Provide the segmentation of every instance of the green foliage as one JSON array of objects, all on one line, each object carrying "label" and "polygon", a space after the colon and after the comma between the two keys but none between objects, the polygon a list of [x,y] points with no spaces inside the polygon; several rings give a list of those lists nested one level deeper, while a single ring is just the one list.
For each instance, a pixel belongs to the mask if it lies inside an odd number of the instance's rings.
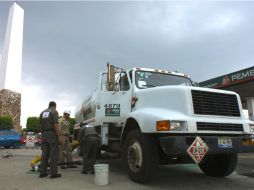
[{"label": "green foliage", "polygon": [[28,117],[27,120],[26,127],[26,131],[32,132],[36,132],[36,133],[40,132],[41,128],[40,130],[40,122],[38,117]]},{"label": "green foliage", "polygon": [[70,134],[73,134],[74,130],[74,126],[76,123],[76,122],[75,118],[71,118],[69,119],[70,127]]},{"label": "green foliage", "polygon": [[22,134],[25,134],[27,132],[27,128],[22,128]]},{"label": "green foliage", "polygon": [[13,128],[13,121],[11,117],[9,116],[0,116],[0,130],[4,130],[5,129],[9,130]]}]

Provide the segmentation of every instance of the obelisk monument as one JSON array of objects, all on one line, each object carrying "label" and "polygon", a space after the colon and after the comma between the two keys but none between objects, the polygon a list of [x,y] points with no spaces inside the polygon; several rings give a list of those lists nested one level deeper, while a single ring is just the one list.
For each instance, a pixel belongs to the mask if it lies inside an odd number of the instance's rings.
[{"label": "obelisk monument", "polygon": [[4,44],[1,63],[0,64],[0,116],[6,115],[12,117],[14,126],[17,131],[21,130],[20,126],[21,104],[21,85],[22,63],[22,55],[23,35],[24,11],[17,3],[13,3],[10,9],[9,14]]}]

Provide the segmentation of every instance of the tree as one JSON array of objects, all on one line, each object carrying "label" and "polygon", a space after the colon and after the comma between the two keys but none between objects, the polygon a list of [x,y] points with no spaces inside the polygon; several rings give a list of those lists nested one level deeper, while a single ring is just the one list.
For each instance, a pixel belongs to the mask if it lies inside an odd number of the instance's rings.
[{"label": "tree", "polygon": [[37,133],[41,131],[40,126],[40,122],[38,117],[28,117],[27,119],[26,128],[28,132],[35,132]]},{"label": "tree", "polygon": [[70,134],[73,134],[74,130],[74,126],[76,123],[76,122],[75,118],[71,118],[69,119],[70,127]]},{"label": "tree", "polygon": [[0,116],[0,129],[3,130],[9,130],[13,128],[13,121],[11,117],[9,116]]},{"label": "tree", "polygon": [[22,130],[22,134],[25,134],[27,132],[27,128],[23,128]]}]

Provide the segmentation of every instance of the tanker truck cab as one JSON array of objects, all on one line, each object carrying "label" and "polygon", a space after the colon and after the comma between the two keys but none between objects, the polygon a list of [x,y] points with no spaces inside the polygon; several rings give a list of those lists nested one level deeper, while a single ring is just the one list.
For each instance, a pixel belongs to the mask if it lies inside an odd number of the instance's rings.
[{"label": "tanker truck cab", "polygon": [[[107,83],[108,79],[108,72],[102,72],[100,75],[100,89],[97,96],[97,101],[96,118],[97,124],[110,123],[116,123],[122,125],[126,123],[127,118],[129,118],[131,112],[132,112],[138,109],[135,106],[136,102],[138,102],[138,97],[139,91],[146,89],[162,86],[176,85],[187,86],[192,86],[191,80],[185,75],[178,73],[173,72],[169,73],[165,71],[161,71],[152,69],[138,68],[134,68],[128,71],[124,70],[115,71],[111,88]],[[141,107],[145,107],[145,104],[141,104]],[[160,94],[154,94],[157,96]],[[134,81],[134,83],[131,82]],[[150,99],[153,100],[153,98]]]},{"label": "tanker truck cab", "polygon": [[213,89],[195,87],[189,77],[185,74],[161,70],[142,68],[135,68],[128,70],[118,68],[112,65],[108,65],[108,71],[100,73],[99,82],[99,88],[91,94],[77,110],[76,119],[79,122],[85,121],[95,126],[101,135],[102,149],[110,152],[119,153],[131,179],[139,183],[145,183],[150,181],[156,172],[157,165],[165,164],[197,163],[202,171],[208,176],[219,177],[229,176],[235,169],[237,162],[237,153],[244,152],[254,152],[253,140],[254,130],[254,123],[246,119],[243,114],[242,107],[239,95],[233,92]]}]

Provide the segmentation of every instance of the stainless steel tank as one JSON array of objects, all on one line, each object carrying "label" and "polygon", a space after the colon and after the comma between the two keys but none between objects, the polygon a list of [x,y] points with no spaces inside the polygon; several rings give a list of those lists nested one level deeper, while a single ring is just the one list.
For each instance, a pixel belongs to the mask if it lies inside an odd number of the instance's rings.
[{"label": "stainless steel tank", "polygon": [[76,108],[75,118],[78,123],[80,123],[80,122],[95,118],[96,104],[97,94],[97,90],[96,90],[94,91],[93,91],[91,95],[90,95],[83,101],[81,105]]}]

